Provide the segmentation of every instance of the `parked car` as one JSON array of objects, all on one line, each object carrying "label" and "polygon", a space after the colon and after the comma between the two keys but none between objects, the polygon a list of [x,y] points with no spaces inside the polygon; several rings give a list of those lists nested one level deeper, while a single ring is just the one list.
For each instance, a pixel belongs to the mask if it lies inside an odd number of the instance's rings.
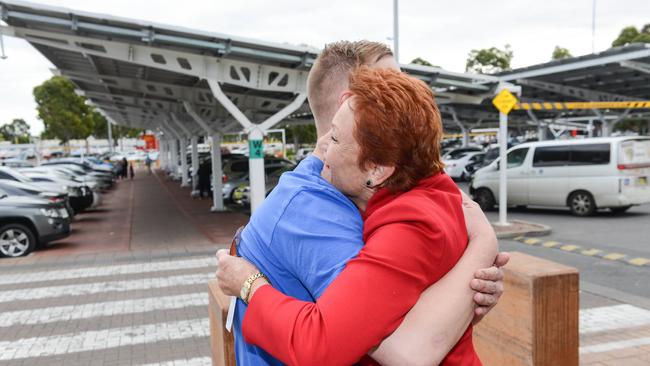
[{"label": "parked car", "polygon": [[479,147],[471,146],[466,146],[468,147],[454,148],[452,149],[447,151],[446,153],[442,154],[442,159],[445,160],[453,160],[457,158],[459,156],[465,153],[470,152],[480,152],[484,151]]},{"label": "parked car", "polygon": [[[445,165],[445,171],[451,178],[456,179],[464,180],[468,178],[465,174],[465,166],[468,164],[473,163],[482,158],[485,154],[479,151],[459,151],[459,152],[447,154],[445,159],[443,157],[443,162]],[[480,156],[476,158],[475,156]]]},{"label": "parked car", "polygon": [[[292,171],[296,167],[294,166],[287,167],[289,166],[277,169],[266,175],[265,182],[265,197],[268,196],[277,185],[280,179],[281,175],[288,171]],[[233,193],[233,201],[242,205],[246,206],[250,206],[250,186],[246,184],[237,187]]]},{"label": "parked car", "polygon": [[295,156],[294,160],[298,163],[302,160],[306,158],[308,155],[314,151],[314,148],[312,147],[308,148],[301,148],[297,150]]},{"label": "parked car", "polygon": [[[238,187],[248,185],[249,183],[249,158],[241,159],[242,158],[229,160],[224,163],[222,168],[223,174],[222,196],[225,201],[234,202],[234,192]],[[294,163],[286,159],[270,157],[265,157],[265,173],[268,177],[272,173],[277,170],[287,169],[291,170],[296,167]]]},{"label": "parked car", "polygon": [[38,247],[42,247],[49,242],[69,236],[70,231],[70,222],[66,210],[61,202],[52,202],[48,200],[31,196],[11,196],[0,188],[0,257],[14,257],[25,256]]},{"label": "parked car", "polygon": [[6,179],[0,179],[0,189],[12,196],[33,196],[39,198],[46,199],[52,202],[62,203],[67,210],[69,216],[74,216],[74,211],[70,205],[69,200],[69,195],[66,193],[61,191],[57,192],[50,191],[38,186],[32,184]]},{"label": "parked car", "polygon": [[41,175],[32,176],[28,176],[15,169],[4,167],[0,167],[0,179],[7,179],[15,181],[35,185],[49,192],[64,193],[68,193],[70,207],[72,208],[71,213],[75,213],[80,212],[92,205],[93,201],[92,193],[88,187],[85,187],[81,184],[70,181],[64,182],[58,181],[53,178]]},{"label": "parked car", "polygon": [[467,165],[466,164],[463,171],[461,174],[461,180],[466,180],[471,179],[476,171],[486,165],[485,160],[486,153],[480,153],[471,157]]},{"label": "parked car", "polygon": [[[561,141],[544,141],[521,144],[509,149],[507,157],[508,204],[515,206],[529,206],[568,207],[575,216],[586,216],[593,214],[597,209],[606,208],[618,213],[623,212],[633,206],[650,202],[650,137],[614,137]],[[489,165],[477,171],[470,186],[470,193],[484,210],[491,209],[499,200],[499,158]]]}]

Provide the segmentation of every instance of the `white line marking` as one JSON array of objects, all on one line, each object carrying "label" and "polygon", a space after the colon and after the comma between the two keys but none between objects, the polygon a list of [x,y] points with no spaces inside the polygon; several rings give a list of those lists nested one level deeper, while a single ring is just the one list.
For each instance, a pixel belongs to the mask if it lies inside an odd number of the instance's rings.
[{"label": "white line marking", "polygon": [[209,336],[209,319],[199,319],[160,323],[148,325],[127,327],[85,332],[77,334],[70,334],[18,339],[20,340],[0,342],[0,360],[5,360],[35,357],[42,357],[88,351],[94,351],[117,347],[144,344],[149,344],[161,341],[168,341]]},{"label": "white line marking", "polygon": [[605,343],[582,347],[580,347],[580,354],[584,354],[606,352],[611,351],[650,344],[650,337],[643,338],[639,338],[613,342]]},{"label": "white line marking", "polygon": [[0,285],[59,280],[79,278],[87,278],[103,276],[108,276],[124,274],[131,274],[182,269],[197,268],[209,266],[216,266],[216,259],[211,257],[205,258],[187,260],[173,261],[146,262],[134,264],[116,265],[89,267],[66,270],[58,270],[39,272],[35,272],[6,275],[0,276]]},{"label": "white line marking", "polygon": [[580,310],[580,334],[587,334],[603,331],[627,328],[631,327],[642,326],[650,324],[650,311],[627,304],[619,305]]},{"label": "white line marking", "polygon": [[143,290],[156,288],[160,288],[207,283],[207,281],[214,277],[213,273],[208,274],[200,274],[173,276],[120,281],[111,281],[87,284],[55,286],[49,287],[29,289],[22,289],[0,292],[0,303],[21,300],[30,300],[66,296],[79,296],[109,292],[118,292],[134,290]]},{"label": "white line marking", "polygon": [[211,358],[207,357],[199,357],[195,358],[176,360],[158,363],[154,363],[142,365],[139,366],[211,366],[212,362]]},{"label": "white line marking", "polygon": [[6,327],[20,325],[45,324],[55,322],[75,320],[104,316],[110,316],[150,312],[151,311],[179,309],[194,306],[205,306],[209,303],[207,292],[199,292],[173,296],[154,297],[139,299],[104,302],[78,305],[42,308],[38,309],[7,312],[0,313],[0,327]]}]

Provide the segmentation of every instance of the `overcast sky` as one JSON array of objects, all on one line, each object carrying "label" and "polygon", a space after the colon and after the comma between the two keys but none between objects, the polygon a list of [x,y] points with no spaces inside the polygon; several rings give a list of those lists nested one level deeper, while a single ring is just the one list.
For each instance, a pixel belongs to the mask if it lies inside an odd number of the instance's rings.
[{"label": "overcast sky", "polygon": [[[592,53],[592,0],[493,0],[457,0],[451,1],[401,0],[400,5],[400,62],[406,63],[419,56],[450,71],[463,71],[468,53],[473,49],[510,44],[514,52],[513,67],[521,67],[549,61],[555,45],[568,48],[574,56]],[[127,0],[47,0],[40,3],[87,11],[254,38],[267,41],[306,44],[320,48],[326,43],[342,39],[366,39],[391,43],[387,38],[392,36],[392,0],[300,0],[232,0],[228,1],[174,0],[141,1]],[[53,66],[24,40],[5,37],[5,49],[9,59],[0,60],[0,125],[9,122],[14,118],[24,118],[32,127],[32,134],[39,134],[44,126],[37,118],[32,93],[33,87],[52,76],[48,69]],[[630,25],[638,27],[650,22],[650,0],[597,0],[595,52],[607,49],[623,27]]]}]

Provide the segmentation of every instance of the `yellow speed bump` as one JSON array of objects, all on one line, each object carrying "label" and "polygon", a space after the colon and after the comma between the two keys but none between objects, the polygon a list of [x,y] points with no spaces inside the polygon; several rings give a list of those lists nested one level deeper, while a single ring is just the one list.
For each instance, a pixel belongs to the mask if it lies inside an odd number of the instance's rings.
[{"label": "yellow speed bump", "polygon": [[540,239],[532,238],[528,238],[529,239],[525,239],[523,242],[528,245],[533,245],[537,244],[541,241]]},{"label": "yellow speed bump", "polygon": [[601,250],[595,249],[588,249],[590,250],[585,250],[580,253],[587,256],[594,256],[602,252]]},{"label": "yellow speed bump", "polygon": [[625,255],[620,253],[609,253],[611,254],[606,255],[603,257],[604,259],[613,260],[618,260],[625,257]]},{"label": "yellow speed bump", "polygon": [[560,248],[560,249],[566,251],[571,252],[581,248],[577,245],[565,245],[561,247]]},{"label": "yellow speed bump", "polygon": [[635,258],[628,261],[630,264],[638,266],[643,266],[647,264],[650,264],[650,259],[644,258],[638,257],[640,258]]},{"label": "yellow speed bump", "polygon": [[549,248],[553,248],[561,244],[562,243],[560,243],[556,241],[546,241],[541,245],[544,247]]}]

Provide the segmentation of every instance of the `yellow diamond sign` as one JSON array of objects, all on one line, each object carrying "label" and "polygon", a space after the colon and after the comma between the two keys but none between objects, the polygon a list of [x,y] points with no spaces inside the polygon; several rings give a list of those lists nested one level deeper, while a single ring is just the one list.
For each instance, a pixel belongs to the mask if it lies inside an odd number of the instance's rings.
[{"label": "yellow diamond sign", "polygon": [[507,89],[503,89],[492,101],[494,105],[501,113],[508,114],[517,103],[517,98]]}]

